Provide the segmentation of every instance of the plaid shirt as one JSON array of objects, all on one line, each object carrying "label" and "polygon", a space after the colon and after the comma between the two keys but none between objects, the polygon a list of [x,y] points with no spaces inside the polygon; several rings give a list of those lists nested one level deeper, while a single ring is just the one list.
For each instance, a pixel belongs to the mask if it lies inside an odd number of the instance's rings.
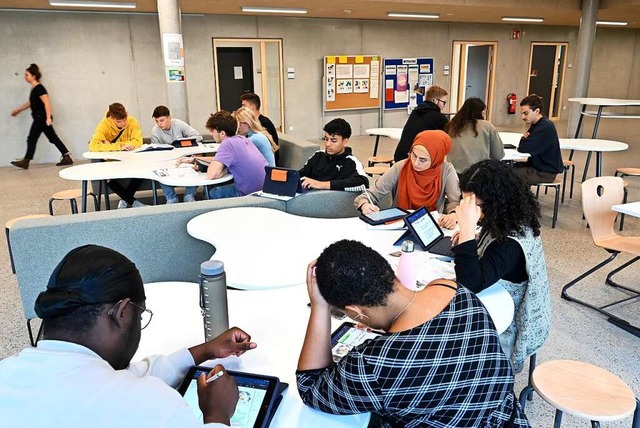
[{"label": "plaid shirt", "polygon": [[[372,412],[382,417],[386,427],[477,427],[494,428],[508,426],[514,405],[513,376],[510,364],[501,348],[496,330],[487,312],[475,295],[460,285],[450,304],[440,314],[423,324],[403,332],[385,334],[369,341],[354,349],[338,363],[323,369],[297,372],[298,391],[304,402],[315,409],[334,414],[350,414]],[[520,407],[516,405],[513,427],[530,427]]]}]

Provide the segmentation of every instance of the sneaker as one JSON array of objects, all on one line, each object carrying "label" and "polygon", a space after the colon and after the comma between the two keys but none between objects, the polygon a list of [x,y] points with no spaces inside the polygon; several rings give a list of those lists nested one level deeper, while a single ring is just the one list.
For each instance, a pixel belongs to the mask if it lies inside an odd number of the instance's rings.
[{"label": "sneaker", "polygon": [[137,200],[136,199],[133,203],[132,207],[136,208],[140,207],[144,207],[149,206]]},{"label": "sneaker", "polygon": [[175,204],[179,202],[177,198],[171,198],[173,199],[168,199],[166,200],[166,204]]},{"label": "sneaker", "polygon": [[11,164],[17,167],[24,169],[28,169],[30,161],[29,159],[24,159],[23,157],[23,159],[12,161],[11,160]]},{"label": "sneaker", "polygon": [[122,200],[120,200],[118,204],[117,210],[118,209],[125,209],[130,207],[128,203],[126,201]]},{"label": "sneaker", "polygon": [[72,159],[69,154],[66,154],[62,156],[60,162],[57,163],[56,166],[60,166],[71,165],[74,163]]},{"label": "sneaker", "polygon": [[191,194],[186,194],[184,197],[184,202],[195,202],[196,200],[196,199],[195,195]]}]

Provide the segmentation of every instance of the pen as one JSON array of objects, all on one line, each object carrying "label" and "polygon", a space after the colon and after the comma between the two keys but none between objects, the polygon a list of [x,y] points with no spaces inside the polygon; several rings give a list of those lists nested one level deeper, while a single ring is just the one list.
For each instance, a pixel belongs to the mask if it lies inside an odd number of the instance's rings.
[{"label": "pen", "polygon": [[365,190],[364,192],[369,202],[372,206],[376,206],[375,205],[370,197],[369,192]]},{"label": "pen", "polygon": [[207,385],[208,384],[215,381],[216,380],[224,375],[224,373],[223,371],[219,371],[206,380]]}]

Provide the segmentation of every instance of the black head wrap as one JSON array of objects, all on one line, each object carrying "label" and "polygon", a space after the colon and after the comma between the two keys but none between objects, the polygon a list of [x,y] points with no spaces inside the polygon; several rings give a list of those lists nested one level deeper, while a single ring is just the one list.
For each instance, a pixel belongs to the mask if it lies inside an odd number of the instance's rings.
[{"label": "black head wrap", "polygon": [[46,291],[40,293],[35,304],[35,311],[41,319],[53,318],[70,312],[77,308],[85,305],[115,302],[127,298],[135,302],[143,302],[145,297],[142,279],[134,263],[118,252],[111,249],[95,245],[86,245],[70,251],[56,267],[49,280]]}]

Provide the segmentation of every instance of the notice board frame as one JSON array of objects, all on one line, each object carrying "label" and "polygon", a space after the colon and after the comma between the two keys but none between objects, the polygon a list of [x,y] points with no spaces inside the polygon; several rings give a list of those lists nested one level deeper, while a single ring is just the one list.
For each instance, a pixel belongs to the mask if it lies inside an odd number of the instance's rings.
[{"label": "notice board frame", "polygon": [[[353,110],[380,109],[381,105],[380,80],[381,75],[382,59],[381,55],[332,55],[324,57],[323,66],[323,112]],[[360,78],[356,78],[354,65],[368,65],[369,69],[368,75],[368,79]],[[342,65],[351,65],[352,74],[350,78],[337,75],[337,68]],[[351,92],[338,92],[338,85],[339,81],[351,81]],[[368,80],[367,92],[355,92],[356,89],[362,91],[364,87],[355,83],[356,80],[362,81]],[[374,93],[376,98],[371,98]],[[333,65],[333,68],[328,66]]]},{"label": "notice board frame", "polygon": [[[416,106],[424,102],[424,97],[421,93],[416,93],[407,72],[406,82],[408,93],[406,102],[396,102],[394,97],[398,84],[398,66],[407,66],[407,68],[418,66],[418,84],[420,84],[421,75],[427,76],[426,79],[430,81],[430,84],[419,85],[426,91],[428,87],[433,85],[435,80],[434,72],[435,70],[433,57],[421,57],[419,58],[385,58],[383,62],[383,70],[382,95],[384,98],[384,110],[406,109],[409,105],[409,101],[412,95],[416,94]],[[392,88],[388,88],[387,85],[392,85]],[[391,72],[392,67],[395,71]]]}]

